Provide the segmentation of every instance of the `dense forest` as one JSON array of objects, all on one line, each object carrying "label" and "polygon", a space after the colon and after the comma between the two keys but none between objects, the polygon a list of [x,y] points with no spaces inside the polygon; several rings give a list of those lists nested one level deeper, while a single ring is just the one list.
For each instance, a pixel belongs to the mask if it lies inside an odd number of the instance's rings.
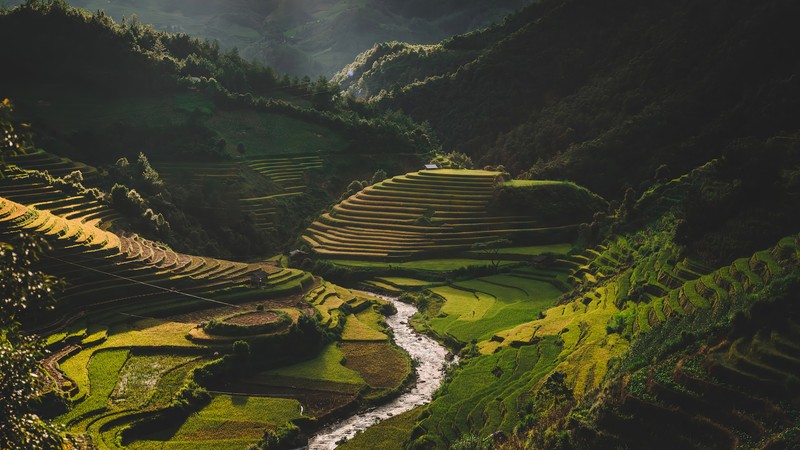
[{"label": "dense forest", "polygon": [[[329,76],[351,61],[354,55],[365,50],[376,42],[395,40],[418,43],[433,43],[452,35],[463,33],[501,19],[505,15],[528,4],[531,0],[459,1],[443,1],[434,5],[419,1],[346,1],[274,0],[258,2],[210,0],[197,1],[175,0],[164,1],[136,0],[109,3],[96,0],[72,0],[68,4],[93,12],[100,10],[118,22],[128,21],[148,24],[160,31],[183,33],[216,42],[225,51],[234,50],[248,61],[256,61],[272,68],[281,74],[287,73],[293,76]],[[25,2],[18,0],[5,3],[12,6]]]},{"label": "dense forest", "polygon": [[798,15],[795,2],[696,2],[646,4],[621,1],[602,4],[580,1],[543,1],[507,18],[503,24],[446,40],[429,50],[378,48],[358,58],[365,60],[356,83],[382,108],[400,109],[418,121],[431,123],[445,148],[467,152],[481,164],[502,164],[514,174],[526,173],[533,178],[561,177],[575,180],[603,195],[621,199],[627,186],[643,191],[658,167],[665,164],[677,175],[718,155],[736,139],[791,135],[797,129],[791,118],[798,114],[797,60],[788,56],[796,50],[797,32],[790,18]]}]

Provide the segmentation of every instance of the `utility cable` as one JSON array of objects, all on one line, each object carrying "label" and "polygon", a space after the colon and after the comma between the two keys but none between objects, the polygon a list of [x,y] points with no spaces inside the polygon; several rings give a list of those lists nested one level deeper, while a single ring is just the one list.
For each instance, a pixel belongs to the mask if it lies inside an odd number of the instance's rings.
[{"label": "utility cable", "polygon": [[167,292],[176,294],[205,301],[238,308],[242,306],[208,298],[164,287],[123,276],[104,271],[49,255],[44,257],[52,259],[84,269],[99,273],[116,278],[143,285]]}]

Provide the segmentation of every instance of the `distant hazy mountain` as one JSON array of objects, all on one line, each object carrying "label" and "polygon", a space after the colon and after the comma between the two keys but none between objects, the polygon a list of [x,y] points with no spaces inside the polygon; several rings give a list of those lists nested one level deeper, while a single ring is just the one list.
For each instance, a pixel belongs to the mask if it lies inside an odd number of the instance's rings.
[{"label": "distant hazy mountain", "polygon": [[[355,56],[378,42],[397,40],[413,43],[433,43],[450,36],[484,26],[523,6],[530,4],[532,0],[446,0],[435,2],[415,0],[174,0],[68,0],[70,4],[92,11],[103,10],[116,21],[136,15],[138,20],[159,30],[185,32],[193,36],[218,40],[223,49],[236,48],[245,59],[254,59],[273,67],[277,72],[303,76],[331,75],[353,60]],[[20,0],[12,0],[6,4],[20,4]]]}]

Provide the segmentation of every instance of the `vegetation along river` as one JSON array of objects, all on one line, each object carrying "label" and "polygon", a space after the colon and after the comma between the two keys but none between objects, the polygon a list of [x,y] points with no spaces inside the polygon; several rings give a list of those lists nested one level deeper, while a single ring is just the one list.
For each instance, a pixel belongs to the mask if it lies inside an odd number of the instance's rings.
[{"label": "vegetation along river", "polygon": [[430,402],[436,390],[440,387],[444,377],[444,370],[448,363],[448,350],[433,339],[415,332],[408,322],[412,315],[418,311],[415,307],[399,301],[395,298],[378,296],[392,302],[397,309],[397,313],[387,318],[386,323],[393,330],[395,343],[407,352],[416,363],[417,382],[400,396],[386,404],[364,411],[335,423],[323,429],[311,438],[308,445],[309,450],[326,450],[335,448],[342,439],[349,439],[369,427],[389,418]]}]

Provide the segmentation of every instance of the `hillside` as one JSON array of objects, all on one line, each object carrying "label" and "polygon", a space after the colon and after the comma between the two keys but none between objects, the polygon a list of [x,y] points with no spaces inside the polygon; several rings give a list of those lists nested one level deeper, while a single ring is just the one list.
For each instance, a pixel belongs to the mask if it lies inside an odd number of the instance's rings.
[{"label": "hillside", "polygon": [[[65,428],[67,448],[110,448],[152,446],[171,439],[216,448],[257,444],[266,432],[297,421],[323,420],[368,398],[372,402],[396,391],[406,379],[410,365],[403,353],[390,343],[377,310],[386,306],[378,299],[355,294],[298,270],[281,268],[275,261],[243,263],[185,254],[118,228],[119,215],[100,204],[95,197],[35,178],[29,172],[4,166],[0,188],[0,240],[13,243],[22,231],[42,240],[50,248],[35,268],[60,277],[66,286],[59,290],[57,309],[25,317],[27,331],[44,335],[48,356],[43,360],[37,387],[40,412]],[[385,361],[394,361],[389,371],[361,357],[365,351]],[[248,402],[238,403],[235,399],[251,396]],[[279,397],[263,395],[279,391]]]},{"label": "hillside", "polygon": [[[602,4],[579,0],[551,0],[532,5],[493,28],[449,39],[436,46],[421,48],[391,44],[377,47],[361,56],[351,69],[357,80],[347,84],[354,94],[368,95],[379,108],[402,110],[418,121],[431,123],[446,150],[465,151],[480,164],[503,164],[514,174],[526,173],[533,178],[563,177],[575,181],[608,198],[621,198],[627,185],[643,191],[658,167],[666,164],[673,174],[683,173],[718,155],[736,139],[747,137],[763,139],[797,131],[790,118],[798,114],[797,62],[787,55],[794,54],[797,30],[788,18],[798,15],[796,2],[784,1],[726,3],[663,2],[647,3],[620,1]],[[346,82],[342,73],[335,79]]]},{"label": "hillside", "polygon": [[[211,43],[72,8],[61,1],[33,1],[0,14],[0,51],[0,236],[0,448],[91,450],[175,448],[276,450],[289,448],[506,450],[615,448],[777,450],[800,448],[800,318],[797,303],[800,274],[800,136],[797,124],[796,4],[787,0],[727,3],[546,0],[529,6],[494,26],[423,45],[394,42],[375,45],[330,81],[291,79]],[[435,18],[459,14],[454,4],[360,2],[363,11]],[[268,2],[257,6],[301,19],[310,3]],[[325,36],[329,23],[307,23],[307,30]]]},{"label": "hillside", "polygon": [[[316,78],[321,75],[330,76],[376,42],[395,40],[418,43],[433,43],[450,36],[484,26],[527,4],[530,0],[501,0],[487,3],[473,0],[439,2],[434,6],[418,1],[296,1],[276,0],[257,2],[209,0],[189,2],[182,0],[163,2],[139,0],[112,3],[90,0],[72,0],[68,4],[93,12],[101,10],[119,23],[124,19],[150,25],[161,31],[185,33],[193,37],[218,41],[221,48],[226,51],[236,48],[239,54],[247,60],[255,60],[274,69],[281,74],[287,73],[299,77],[306,75]],[[10,7],[24,2],[11,0]]]},{"label": "hillside", "polygon": [[[249,63],[232,53],[220,51],[217,46],[180,35],[162,33],[137,23],[119,25],[103,14],[92,15],[54,2],[36,2],[0,13],[0,39],[21,43],[0,49],[0,57],[15,69],[0,72],[5,94],[14,102],[18,123],[28,123],[37,144],[60,157],[80,162],[101,176],[87,177],[83,183],[109,193],[117,183],[137,192],[145,203],[127,210],[131,225],[152,239],[164,240],[180,251],[201,252],[225,258],[263,256],[291,243],[306,219],[335,199],[351,180],[369,178],[377,168],[394,173],[417,167],[417,153],[427,152],[433,145],[419,126],[395,115],[360,115],[343,105],[333,86],[323,81],[311,84],[276,76],[271,69]],[[170,228],[137,224],[148,209],[164,217]],[[47,169],[33,158],[14,162],[27,169]]]},{"label": "hillside", "polygon": [[[437,169],[410,173],[384,180],[365,188],[336,205],[311,225],[303,236],[313,251],[323,257],[354,258],[412,259],[433,254],[450,254],[500,239],[506,241],[506,246],[538,245],[568,241],[576,239],[578,224],[590,220],[594,213],[605,208],[604,201],[587,192],[583,195],[572,195],[577,199],[569,203],[570,190],[581,192],[576,186],[557,182],[539,182],[537,186],[520,186],[518,182],[503,183],[501,172],[470,170]],[[550,201],[563,202],[560,210],[554,210],[546,200],[547,195],[534,188],[550,188]],[[516,191],[532,191],[521,194]]]}]

